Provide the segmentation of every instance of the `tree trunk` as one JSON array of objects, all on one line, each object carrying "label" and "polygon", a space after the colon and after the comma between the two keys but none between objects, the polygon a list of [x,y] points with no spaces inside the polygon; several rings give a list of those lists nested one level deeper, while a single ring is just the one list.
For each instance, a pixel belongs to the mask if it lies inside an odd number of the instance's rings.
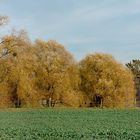
[{"label": "tree trunk", "polygon": [[53,106],[52,105],[52,100],[50,96],[49,101],[49,107]]}]

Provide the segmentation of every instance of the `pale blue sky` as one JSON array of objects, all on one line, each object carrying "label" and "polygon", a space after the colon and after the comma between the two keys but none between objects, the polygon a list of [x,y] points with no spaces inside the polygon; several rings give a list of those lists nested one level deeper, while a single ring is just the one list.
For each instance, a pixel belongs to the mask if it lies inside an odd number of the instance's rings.
[{"label": "pale blue sky", "polygon": [[75,58],[78,60],[82,59],[87,54],[96,52],[100,52],[109,53],[115,56],[115,58],[123,63],[129,62],[132,59],[138,59],[140,55],[140,0],[0,0],[0,14],[8,15],[10,17],[10,21],[9,25],[1,29],[1,34],[7,31],[14,27],[18,29],[26,29],[28,32],[32,40],[37,38],[41,38],[47,40],[52,39],[57,41],[63,44],[67,49],[73,53]]}]

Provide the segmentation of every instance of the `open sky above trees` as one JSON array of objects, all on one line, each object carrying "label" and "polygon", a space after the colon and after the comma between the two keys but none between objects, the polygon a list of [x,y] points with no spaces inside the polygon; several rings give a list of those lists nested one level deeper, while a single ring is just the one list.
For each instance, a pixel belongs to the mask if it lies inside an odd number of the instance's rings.
[{"label": "open sky above trees", "polygon": [[66,46],[74,55],[77,60],[81,60],[86,54],[93,52],[101,52],[110,53],[115,56],[118,60],[124,63],[128,62],[132,59],[137,59],[139,54],[140,48],[140,42],[139,38],[140,34],[140,1],[138,0],[101,0],[69,0],[41,0],[37,1],[31,0],[0,0],[0,12],[2,15],[6,15],[10,17],[10,21],[8,25],[1,29],[1,35],[11,30],[11,26],[20,29],[26,29],[28,32],[32,40],[37,38],[41,38],[47,40],[53,39],[58,41]]}]

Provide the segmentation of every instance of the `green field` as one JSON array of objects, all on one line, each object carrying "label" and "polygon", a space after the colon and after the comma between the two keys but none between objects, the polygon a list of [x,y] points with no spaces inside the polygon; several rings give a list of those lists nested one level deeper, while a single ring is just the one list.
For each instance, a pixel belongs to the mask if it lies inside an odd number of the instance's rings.
[{"label": "green field", "polygon": [[41,139],[50,140],[55,140],[59,139],[66,140],[94,140],[113,140],[117,139],[124,140],[124,139],[128,140],[140,140],[140,110],[136,109],[130,110],[120,110],[106,109],[100,110],[102,109],[58,109],[55,108],[51,109],[18,109],[0,110],[0,139],[27,140],[43,140]]}]

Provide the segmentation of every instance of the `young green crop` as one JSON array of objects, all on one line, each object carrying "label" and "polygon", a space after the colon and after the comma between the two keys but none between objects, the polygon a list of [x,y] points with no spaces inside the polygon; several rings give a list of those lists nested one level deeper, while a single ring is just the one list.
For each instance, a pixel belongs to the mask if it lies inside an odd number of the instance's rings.
[{"label": "young green crop", "polygon": [[28,110],[24,109],[14,110],[0,111],[0,139],[9,139],[20,140],[18,139],[27,140],[31,140],[33,139],[40,140],[44,139],[49,140],[87,140],[98,140],[96,139],[105,140],[129,140],[127,139],[140,140],[140,110],[116,110],[108,109],[110,110],[102,109],[104,110],[98,109],[57,109],[36,109]]}]

